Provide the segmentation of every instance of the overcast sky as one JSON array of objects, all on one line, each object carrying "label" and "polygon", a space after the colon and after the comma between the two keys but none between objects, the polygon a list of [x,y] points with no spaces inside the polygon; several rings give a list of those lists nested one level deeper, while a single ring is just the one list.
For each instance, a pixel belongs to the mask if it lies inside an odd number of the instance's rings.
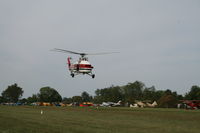
[{"label": "overcast sky", "polygon": [[[16,83],[24,89],[24,98],[39,92],[40,87],[49,86],[55,88],[64,97],[69,97],[81,94],[84,90],[93,95],[95,90],[115,85],[124,85],[130,82],[141,81],[148,87],[155,85],[157,90],[162,90],[169,89],[176,91],[180,94],[184,94],[189,91],[192,85],[200,85],[200,0],[16,0],[0,0],[0,93],[8,87],[6,86]],[[62,53],[50,52],[54,48],[60,48],[80,52],[98,53],[101,52],[120,52],[119,54],[115,54],[96,56],[89,56],[89,60],[95,68],[94,72],[97,78],[93,79],[86,75],[80,75],[72,79],[66,65],[67,56],[71,56],[76,61],[79,56]]]}]

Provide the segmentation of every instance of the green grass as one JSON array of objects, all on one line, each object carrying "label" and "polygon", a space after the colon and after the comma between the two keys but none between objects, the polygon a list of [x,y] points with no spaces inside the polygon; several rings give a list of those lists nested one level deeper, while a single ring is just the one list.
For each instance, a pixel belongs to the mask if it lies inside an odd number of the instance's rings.
[{"label": "green grass", "polygon": [[[47,107],[25,106],[0,106],[0,133],[128,133],[132,132],[139,133],[200,133],[200,127],[199,125],[200,121],[200,110],[189,110],[167,109],[150,109],[146,108],[142,109],[124,108],[91,108],[69,107]],[[40,114],[41,110],[45,111],[43,115]]]}]

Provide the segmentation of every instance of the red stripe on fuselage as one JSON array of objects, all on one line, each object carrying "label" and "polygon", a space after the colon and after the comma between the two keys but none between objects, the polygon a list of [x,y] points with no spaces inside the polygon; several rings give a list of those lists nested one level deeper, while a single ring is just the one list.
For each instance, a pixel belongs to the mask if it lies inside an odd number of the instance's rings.
[{"label": "red stripe on fuselage", "polygon": [[92,68],[90,69],[94,68],[90,65],[86,64],[74,64],[74,68],[75,67],[79,66],[79,68]]}]

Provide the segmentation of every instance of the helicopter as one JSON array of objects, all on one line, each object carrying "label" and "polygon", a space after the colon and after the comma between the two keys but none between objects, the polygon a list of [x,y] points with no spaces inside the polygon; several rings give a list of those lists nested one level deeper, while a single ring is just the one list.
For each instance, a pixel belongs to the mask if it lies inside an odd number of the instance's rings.
[{"label": "helicopter", "polygon": [[70,57],[67,58],[67,60],[68,68],[71,74],[70,74],[73,79],[76,75],[82,74],[84,75],[86,74],[92,77],[93,78],[95,78],[95,74],[92,73],[92,69],[94,69],[94,68],[89,62],[87,57],[85,56],[88,55],[101,55],[115,53],[119,53],[117,52],[97,53],[91,54],[87,53],[83,53],[71,51],[63,49],[54,48],[52,51],[59,52],[74,54],[80,55],[81,56],[78,61],[74,62],[76,63],[71,63],[72,58]]}]

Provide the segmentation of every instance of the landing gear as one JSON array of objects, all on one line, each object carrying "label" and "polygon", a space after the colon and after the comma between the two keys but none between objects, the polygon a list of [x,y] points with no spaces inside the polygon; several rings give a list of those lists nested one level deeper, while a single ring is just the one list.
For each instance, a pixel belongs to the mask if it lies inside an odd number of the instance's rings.
[{"label": "landing gear", "polygon": [[95,78],[95,74],[92,74],[92,78]]},{"label": "landing gear", "polygon": [[[95,74],[89,73],[83,73],[89,75],[90,76],[94,79],[95,78]],[[74,78],[76,74],[77,75],[79,74],[76,73],[72,73],[70,74],[72,78]]]},{"label": "landing gear", "polygon": [[95,74],[89,73],[85,73],[88,75],[92,77],[93,78],[95,78]]},{"label": "landing gear", "polygon": [[73,79],[74,75],[74,74],[72,73],[71,75]]}]

